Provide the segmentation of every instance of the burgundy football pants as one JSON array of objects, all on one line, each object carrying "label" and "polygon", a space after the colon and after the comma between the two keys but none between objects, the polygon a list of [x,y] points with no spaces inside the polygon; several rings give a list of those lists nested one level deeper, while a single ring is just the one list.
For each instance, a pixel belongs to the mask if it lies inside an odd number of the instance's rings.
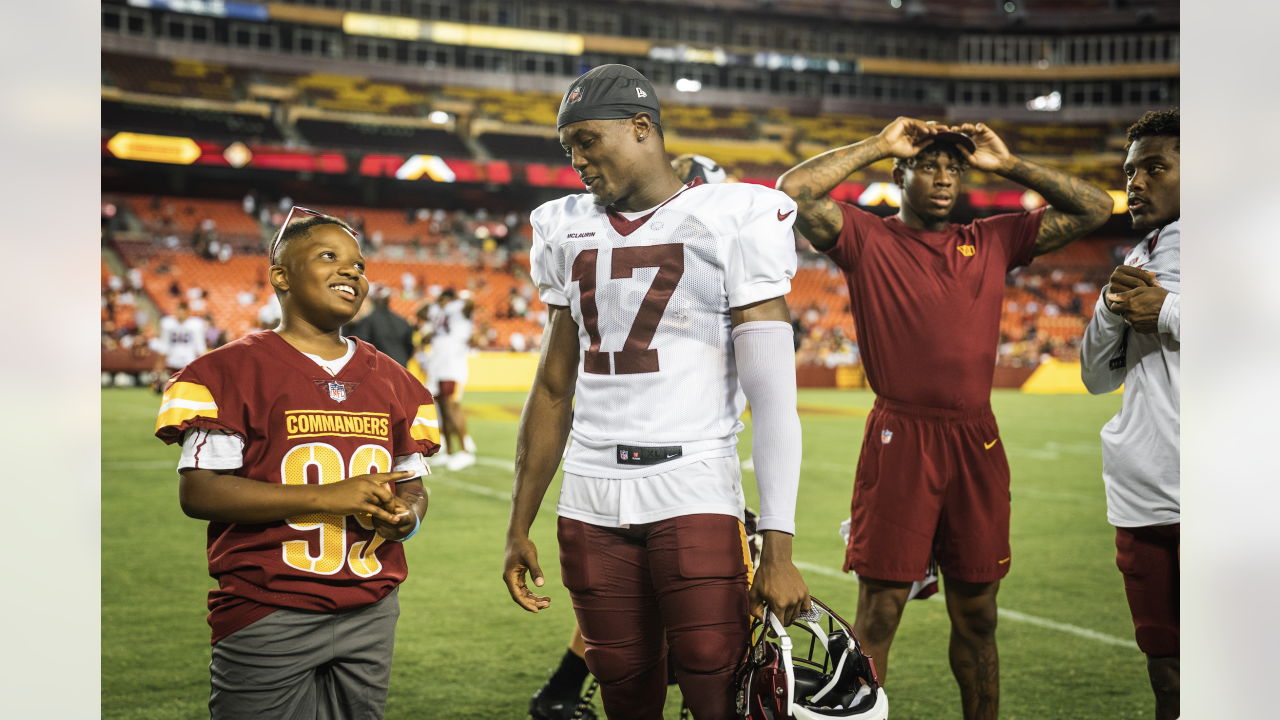
[{"label": "burgundy football pants", "polygon": [[625,528],[606,528],[560,517],[558,531],[563,584],[569,589],[587,648],[585,657],[588,668],[600,683],[603,706],[610,720],[661,720],[666,693],[668,642],[679,686],[692,715],[699,720],[728,720],[736,716],[732,677],[746,649],[749,634],[748,571],[745,538],[740,521],[728,515],[696,514]]}]

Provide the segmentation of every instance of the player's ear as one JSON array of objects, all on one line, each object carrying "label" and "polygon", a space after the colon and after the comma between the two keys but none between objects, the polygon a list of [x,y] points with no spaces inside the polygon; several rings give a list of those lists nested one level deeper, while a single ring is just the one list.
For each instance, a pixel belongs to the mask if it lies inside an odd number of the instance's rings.
[{"label": "player's ear", "polygon": [[651,117],[648,113],[642,112],[633,117],[631,123],[631,127],[636,138],[637,142],[641,142],[657,132]]},{"label": "player's ear", "polygon": [[904,188],[905,171],[896,165],[895,165],[892,176],[895,184],[900,188]]},{"label": "player's ear", "polygon": [[289,292],[288,274],[286,268],[282,265],[274,265],[269,268],[268,274],[270,283],[272,287],[283,292]]}]

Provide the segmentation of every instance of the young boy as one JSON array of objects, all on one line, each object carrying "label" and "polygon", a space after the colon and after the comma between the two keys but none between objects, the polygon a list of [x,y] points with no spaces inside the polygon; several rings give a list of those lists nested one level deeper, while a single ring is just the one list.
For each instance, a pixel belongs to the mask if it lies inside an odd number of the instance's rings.
[{"label": "young boy", "polygon": [[383,718],[388,689],[398,605],[396,588],[408,572],[401,543],[416,533],[428,505],[419,477],[429,472],[422,458],[440,448],[433,397],[405,369],[364,342],[340,336],[338,330],[356,314],[368,291],[364,260],[351,228],[336,218],[316,214],[284,227],[272,249],[269,276],[283,310],[278,329],[255,333],[198,358],[173,377],[163,397],[155,434],[167,443],[182,443],[179,498],[186,515],[208,521],[209,574],[219,582],[209,597],[212,648],[210,709],[212,718]]}]

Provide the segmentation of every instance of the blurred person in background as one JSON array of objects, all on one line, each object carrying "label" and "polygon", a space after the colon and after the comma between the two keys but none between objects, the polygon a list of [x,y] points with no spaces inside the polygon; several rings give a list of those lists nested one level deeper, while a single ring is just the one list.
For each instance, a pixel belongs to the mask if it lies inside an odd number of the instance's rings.
[{"label": "blurred person in background", "polygon": [[156,392],[162,392],[169,377],[207,351],[205,322],[201,317],[191,315],[187,303],[179,302],[175,315],[163,317],[160,322],[160,329],[151,350],[156,354],[155,377],[152,386]]},{"label": "blurred person in background", "polygon": [[1157,720],[1171,720],[1180,714],[1180,119],[1178,110],[1147,113],[1128,130],[1125,169],[1129,210],[1134,228],[1151,231],[1113,272],[1110,283],[1099,298],[1080,349],[1082,379],[1092,394],[1110,393],[1124,386],[1122,410],[1102,429],[1103,475],[1110,523],[1116,527],[1117,564],[1122,574],[1139,648],[1146,654],[1149,677],[1155,697]]},{"label": "blurred person in background", "polygon": [[414,353],[413,328],[408,321],[391,310],[389,304],[394,291],[390,287],[375,283],[370,289],[368,296],[371,302],[372,308],[368,313],[343,328],[343,335],[356,337],[369,343],[392,359],[403,367],[407,366]]},{"label": "blurred person in background", "polygon": [[443,289],[435,301],[420,307],[417,316],[427,323],[432,348],[425,369],[428,378],[427,387],[435,399],[440,415],[441,433],[446,449],[436,455],[451,470],[459,470],[475,464],[475,443],[467,432],[465,413],[460,405],[469,373],[468,358],[474,326],[473,315],[476,303],[469,292],[466,297],[461,297],[453,287]]},{"label": "blurred person in background", "polygon": [[[1011,565],[1009,468],[990,401],[1006,273],[1096,230],[1110,217],[1114,202],[1104,190],[1072,176],[1013,155],[994,131],[980,123],[949,128],[901,116],[870,139],[816,156],[782,175],[777,187],[798,202],[796,228],[844,272],[867,381],[877,397],[867,423],[856,472],[844,571],[856,571],[859,581],[855,633],[886,679],[889,651],[908,599],[936,592],[935,564],[941,567],[951,628],[949,656],[966,720],[993,720],[999,713],[999,665],[996,638],[998,588]],[[1049,205],[1033,211],[992,216],[963,225],[948,222],[969,169],[993,173],[1040,193]],[[899,213],[885,219],[827,196],[851,174],[885,158],[894,158],[893,178],[901,193]]]},{"label": "blurred person in background", "polygon": [[276,328],[280,323],[282,316],[282,309],[278,298],[273,293],[268,296],[267,301],[259,309],[257,315],[257,320],[259,329],[264,330],[271,330]]}]

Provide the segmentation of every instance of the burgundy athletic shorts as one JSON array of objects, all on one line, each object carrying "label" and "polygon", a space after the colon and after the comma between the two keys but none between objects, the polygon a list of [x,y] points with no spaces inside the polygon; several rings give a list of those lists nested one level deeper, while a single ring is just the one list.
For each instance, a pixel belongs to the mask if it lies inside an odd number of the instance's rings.
[{"label": "burgundy athletic shorts", "polygon": [[606,528],[562,517],[557,521],[563,584],[568,588],[586,645],[585,663],[601,685],[602,704],[610,720],[649,720],[662,717],[667,685],[668,643],[677,679],[692,715],[700,720],[729,720],[736,717],[733,676],[749,640],[748,574],[749,558],[743,527],[735,517],[716,514],[694,514],[626,528]]},{"label": "burgundy athletic shorts", "polygon": [[442,398],[452,399],[456,391],[457,387],[456,381],[440,381],[439,385],[440,393]]},{"label": "burgundy athletic shorts", "polygon": [[967,582],[991,582],[1004,578],[1010,567],[1009,523],[1010,517],[1009,468],[993,413],[986,407],[971,411],[953,411],[913,406],[877,398],[868,419],[856,473],[851,512],[851,530],[844,568],[865,577],[889,581],[912,582],[924,579],[931,551],[945,577]]},{"label": "burgundy athletic shorts", "polygon": [[1180,570],[1180,523],[1169,525],[1126,528],[1116,527],[1117,564],[1124,577],[1125,590],[1135,627],[1136,643],[1146,655],[1159,656],[1177,655],[1180,651],[1180,596],[1179,592]]}]

